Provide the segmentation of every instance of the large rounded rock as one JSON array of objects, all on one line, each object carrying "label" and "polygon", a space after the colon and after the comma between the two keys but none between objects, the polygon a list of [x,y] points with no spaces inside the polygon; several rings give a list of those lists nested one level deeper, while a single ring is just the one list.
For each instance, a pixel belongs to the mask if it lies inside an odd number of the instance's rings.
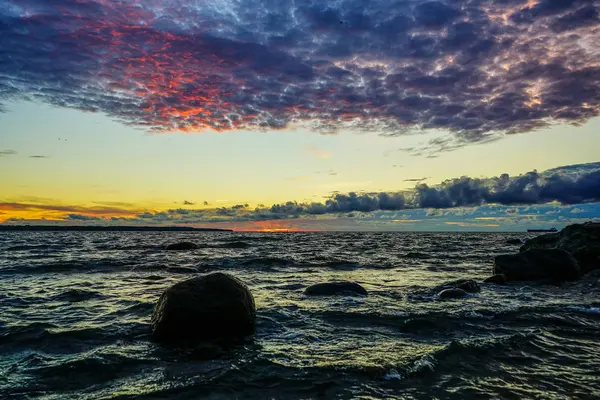
[{"label": "large rounded rock", "polygon": [[501,274],[505,276],[506,281],[532,281],[547,280],[555,282],[570,281],[578,279],[580,275],[580,270],[577,262],[572,255],[563,250],[557,249],[532,249],[517,254],[497,256],[494,261],[494,274]]},{"label": "large rounded rock", "polygon": [[306,288],[304,293],[307,295],[366,295],[369,293],[364,288],[357,283],[353,282],[329,282],[327,283],[323,283],[312,285]]},{"label": "large rounded rock", "polygon": [[200,247],[196,244],[191,242],[178,242],[180,243],[175,243],[167,245],[164,250],[194,250],[199,248]]},{"label": "large rounded rock", "polygon": [[476,293],[481,291],[480,285],[472,279],[459,279],[457,280],[448,282],[441,285],[435,287],[432,291],[438,292],[443,291],[447,289],[460,289],[466,292],[471,293]]},{"label": "large rounded rock", "polygon": [[528,240],[520,249],[521,252],[534,249],[560,249],[571,253],[577,261],[583,274],[595,269],[600,269],[600,222],[589,222],[582,224],[574,224],[566,227],[558,233],[542,235]]},{"label": "large rounded rock", "polygon": [[533,249],[549,249],[556,248],[560,237],[560,233],[548,233],[526,240],[524,244],[519,249],[521,252]]},{"label": "large rounded rock", "polygon": [[246,286],[238,279],[225,273],[214,273],[179,282],[167,289],[161,296],[155,308],[152,318],[152,333],[155,340],[162,342],[177,342],[198,341],[216,339],[230,339],[241,338],[254,332],[256,315],[255,303],[252,295]]},{"label": "large rounded rock", "polygon": [[454,287],[455,285],[455,288],[461,289],[467,292],[472,293],[480,292],[481,290],[480,285],[475,281],[471,279],[462,279],[464,280],[459,280],[455,282]]}]

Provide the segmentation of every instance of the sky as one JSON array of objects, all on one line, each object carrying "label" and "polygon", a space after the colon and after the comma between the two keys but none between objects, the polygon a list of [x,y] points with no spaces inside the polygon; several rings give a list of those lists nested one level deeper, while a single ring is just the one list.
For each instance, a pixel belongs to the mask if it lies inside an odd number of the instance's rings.
[{"label": "sky", "polygon": [[600,217],[600,53],[600,1],[562,0],[369,1],[163,0],[0,0],[0,177],[0,224],[178,225],[272,231],[317,230],[515,230],[564,225]]}]

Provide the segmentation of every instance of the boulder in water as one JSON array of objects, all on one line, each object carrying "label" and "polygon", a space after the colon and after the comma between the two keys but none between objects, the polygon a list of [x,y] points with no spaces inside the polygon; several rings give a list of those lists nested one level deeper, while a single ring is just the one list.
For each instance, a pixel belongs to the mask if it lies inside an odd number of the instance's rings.
[{"label": "boulder in water", "polygon": [[600,269],[600,222],[590,222],[582,224],[575,224],[567,226],[558,233],[546,234],[528,240],[519,250],[523,252],[534,249],[560,249],[569,252],[576,259],[583,275],[584,274],[595,269]]},{"label": "boulder in water", "polygon": [[451,289],[446,289],[441,291],[438,295],[440,298],[445,299],[451,299],[467,297],[468,296],[468,292],[462,289],[456,288],[449,288]]},{"label": "boulder in water", "polygon": [[304,293],[308,295],[368,295],[368,292],[362,286],[357,283],[353,282],[329,282],[327,283],[321,283],[309,286],[305,289]]},{"label": "boulder in water", "polygon": [[559,282],[577,280],[580,275],[580,270],[577,262],[570,253],[560,249],[534,249],[515,254],[497,256],[494,261],[494,274],[503,274],[507,281],[533,281],[548,280],[554,282]]},{"label": "boulder in water", "polygon": [[467,292],[472,293],[480,292],[481,290],[480,285],[475,281],[471,279],[466,279],[464,280],[460,280],[456,282],[455,287],[459,289],[461,289]]},{"label": "boulder in water", "polygon": [[479,284],[475,281],[471,279],[461,279],[445,283],[434,288],[435,292],[443,291],[447,289],[453,289],[455,288],[463,290],[469,293],[475,293],[480,292],[481,289]]},{"label": "boulder in water", "polygon": [[196,244],[191,242],[178,242],[180,243],[175,243],[167,245],[164,250],[194,250],[199,248],[200,247]]},{"label": "boulder in water", "polygon": [[242,338],[253,333],[255,329],[256,312],[254,299],[246,285],[236,278],[227,274],[218,272],[182,281],[170,287],[163,292],[156,306],[151,320],[153,338],[158,341],[174,343],[220,339],[228,340]]},{"label": "boulder in water", "polygon": [[517,238],[507,239],[506,243],[512,245],[522,245],[523,243],[523,241],[521,239]]},{"label": "boulder in water", "polygon": [[504,285],[508,282],[506,282],[506,277],[502,274],[496,274],[484,280],[484,283],[490,283],[500,285]]}]

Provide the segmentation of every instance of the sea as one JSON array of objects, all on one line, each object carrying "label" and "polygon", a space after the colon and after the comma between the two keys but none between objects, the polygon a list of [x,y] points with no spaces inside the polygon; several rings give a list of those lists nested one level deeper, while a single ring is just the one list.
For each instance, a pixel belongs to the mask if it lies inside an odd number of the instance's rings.
[{"label": "sea", "polygon": [[[480,281],[491,275],[494,255],[516,252],[520,246],[506,243],[510,239],[532,237],[526,233],[252,233],[230,232],[0,232],[0,399],[448,399],[600,399],[600,288],[588,281],[561,285],[514,284],[503,286],[482,283],[482,291],[463,299],[447,300],[438,298],[436,286],[455,279],[470,278]],[[201,347],[160,346],[151,339],[150,319],[156,302],[165,288],[190,277],[216,271],[228,272],[246,282],[257,304],[257,329],[254,337],[222,352],[206,351]],[[308,285],[337,280],[356,281],[368,290],[369,296],[308,297],[302,292]],[[195,241],[201,248],[190,251],[164,251],[164,245],[181,241]]]}]

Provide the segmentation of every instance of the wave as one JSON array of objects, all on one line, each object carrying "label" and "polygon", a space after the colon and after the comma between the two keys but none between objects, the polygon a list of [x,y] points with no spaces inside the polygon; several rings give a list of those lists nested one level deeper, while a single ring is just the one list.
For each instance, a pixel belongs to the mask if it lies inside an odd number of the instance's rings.
[{"label": "wave", "polygon": [[418,252],[409,252],[402,255],[400,256],[404,258],[424,259],[428,259],[433,257],[434,256],[428,253]]},{"label": "wave", "polygon": [[414,334],[433,333],[441,334],[444,333],[451,333],[460,329],[473,332],[487,329],[484,327],[478,327],[477,324],[489,321],[492,317],[474,312],[468,312],[451,314],[442,312],[414,313],[410,313],[398,315],[379,313],[368,313],[341,311],[326,311],[315,312],[315,317],[337,326],[355,327],[374,326],[389,328],[395,331]]},{"label": "wave", "polygon": [[78,345],[85,347],[92,347],[99,344],[105,344],[117,340],[122,340],[135,339],[141,337],[149,337],[150,333],[150,327],[149,323],[123,323],[119,326],[108,328],[102,326],[92,327],[81,329],[68,329],[62,328],[57,325],[50,323],[35,322],[27,325],[7,326],[0,328],[0,345],[21,346],[25,346],[28,348],[43,348],[49,350],[60,351],[63,347],[72,348]]},{"label": "wave", "polygon": [[62,250],[67,249],[67,246],[62,244],[60,245],[42,244],[37,245],[22,245],[12,246],[5,249],[7,252],[13,251],[17,252],[24,251],[58,251]]},{"label": "wave", "polygon": [[231,241],[233,242],[229,242],[221,243],[214,246],[218,248],[237,249],[246,249],[251,247],[253,246],[249,243],[244,241]]},{"label": "wave", "polygon": [[124,245],[117,243],[109,243],[105,244],[99,244],[95,246],[95,250],[106,251],[132,251],[153,250],[160,251],[164,249],[164,246],[152,244],[145,245],[145,244],[128,245]]},{"label": "wave", "polygon": [[105,298],[102,294],[98,292],[85,290],[81,289],[70,289],[52,297],[52,300],[58,301],[77,302],[88,301],[86,300]]},{"label": "wave", "polygon": [[2,273],[21,273],[25,274],[38,273],[61,273],[94,272],[113,272],[122,270],[126,267],[132,267],[131,260],[100,259],[100,260],[81,261],[77,260],[69,261],[61,261],[45,263],[42,262],[32,263],[26,266],[9,267],[1,269]]}]

